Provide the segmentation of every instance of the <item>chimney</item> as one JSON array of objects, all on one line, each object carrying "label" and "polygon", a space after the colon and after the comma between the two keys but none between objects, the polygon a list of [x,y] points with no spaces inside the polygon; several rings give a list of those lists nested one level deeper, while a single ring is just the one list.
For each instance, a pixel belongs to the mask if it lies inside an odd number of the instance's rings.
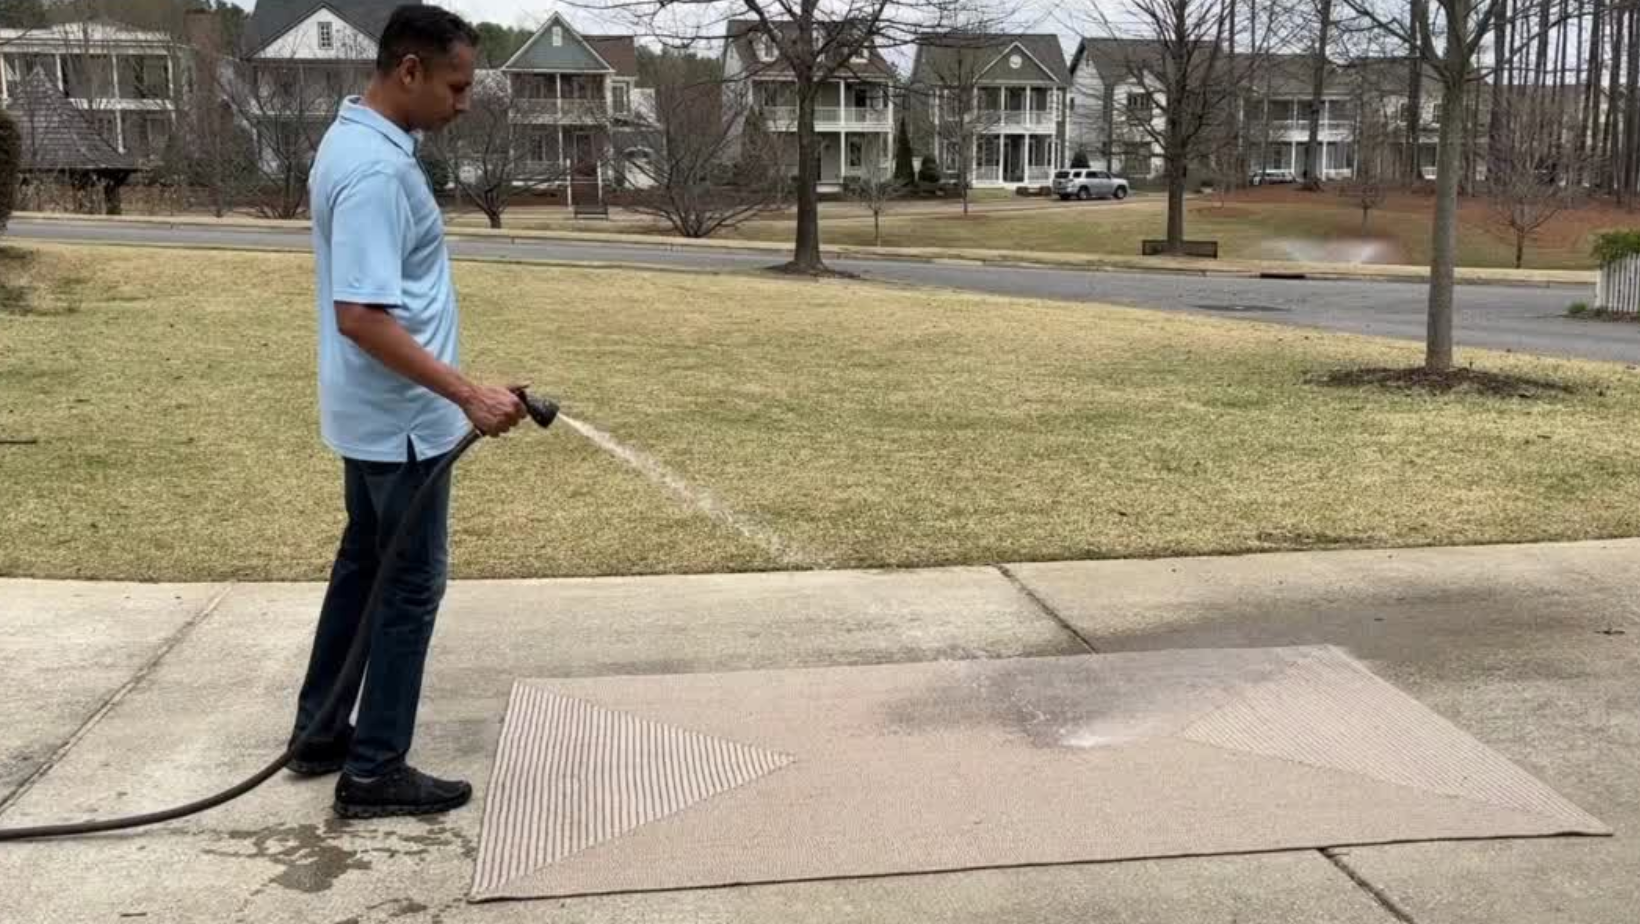
[{"label": "chimney", "polygon": [[223,53],[223,31],[221,13],[212,10],[190,9],[185,11],[184,26],[184,38],[187,44],[198,51],[219,56]]}]

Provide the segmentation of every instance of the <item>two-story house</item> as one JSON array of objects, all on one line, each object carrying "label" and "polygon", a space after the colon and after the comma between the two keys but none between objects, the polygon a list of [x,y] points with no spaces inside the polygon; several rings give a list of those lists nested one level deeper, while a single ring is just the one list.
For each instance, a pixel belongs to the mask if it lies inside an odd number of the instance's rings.
[{"label": "two-story house", "polygon": [[258,0],[245,26],[242,42],[242,66],[224,83],[227,96],[238,117],[254,131],[265,167],[277,172],[288,167],[305,173],[303,159],[310,158],[346,96],[363,92],[372,76],[380,35],[395,8],[406,3],[419,4],[422,0]]},{"label": "two-story house", "polygon": [[946,172],[952,173],[967,165],[969,182],[978,187],[1049,184],[1054,170],[1068,161],[1064,154],[1068,95],[1071,79],[1058,36],[1032,33],[1011,35],[949,33],[927,38],[918,43],[906,97],[915,111],[922,151],[933,154]]},{"label": "two-story house", "polygon": [[0,106],[18,108],[24,98],[20,91],[32,74],[40,71],[88,120],[95,130],[116,152],[132,156],[139,166],[156,162],[164,153],[173,135],[188,58],[184,47],[166,34],[136,30],[103,22],[78,22],[31,30],[0,29]]},{"label": "two-story house", "polygon": [[1140,180],[1157,176],[1163,168],[1162,152],[1154,139],[1162,129],[1163,107],[1156,105],[1157,88],[1148,76],[1156,72],[1162,51],[1154,39],[1086,38],[1080,42],[1070,64],[1072,86],[1067,125],[1067,148],[1073,158],[1079,154],[1087,157],[1092,166]]},{"label": "two-story house", "polygon": [[[861,49],[823,89],[815,108],[815,127],[820,148],[820,188],[824,191],[839,190],[847,178],[864,176],[873,171],[891,171],[895,122],[894,90],[898,75],[879,50],[869,47]],[[734,111],[754,110],[764,130],[770,134],[786,175],[797,175],[798,105],[795,79],[789,62],[780,54],[780,45],[758,20],[731,20],[727,25],[723,55],[725,90]],[[784,22],[773,25],[785,35],[795,35],[796,25]]]},{"label": "two-story house", "polygon": [[1316,163],[1309,163],[1308,140],[1314,84],[1314,59],[1311,55],[1264,55],[1242,102],[1243,145],[1250,169],[1255,175],[1264,170],[1290,170],[1300,182],[1315,173],[1323,180],[1348,179],[1354,175],[1359,128],[1358,105],[1361,101],[1351,76],[1329,62],[1324,75],[1318,122]]},{"label": "two-story house", "polygon": [[522,137],[534,173],[566,178],[572,175],[596,178],[622,147],[623,133],[653,111],[653,89],[639,89],[636,42],[631,35],[586,35],[578,32],[564,16],[554,13],[500,69],[511,97],[511,120],[515,131]]}]

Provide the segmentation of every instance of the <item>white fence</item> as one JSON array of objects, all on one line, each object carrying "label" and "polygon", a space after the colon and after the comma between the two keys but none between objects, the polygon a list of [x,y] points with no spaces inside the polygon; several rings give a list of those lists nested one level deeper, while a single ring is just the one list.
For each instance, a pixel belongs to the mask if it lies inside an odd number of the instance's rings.
[{"label": "white fence", "polygon": [[1640,256],[1629,256],[1603,266],[1598,277],[1596,295],[1596,309],[1631,314],[1640,313]]}]

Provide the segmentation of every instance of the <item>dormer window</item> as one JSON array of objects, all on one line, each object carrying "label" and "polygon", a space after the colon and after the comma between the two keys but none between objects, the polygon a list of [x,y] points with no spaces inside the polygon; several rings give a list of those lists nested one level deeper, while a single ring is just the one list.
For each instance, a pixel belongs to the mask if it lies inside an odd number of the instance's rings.
[{"label": "dormer window", "polygon": [[870,48],[863,44],[856,48],[851,56],[851,61],[858,63],[865,63],[869,62]]},{"label": "dormer window", "polygon": [[766,34],[759,34],[754,37],[755,52],[760,62],[771,63],[775,60],[775,49],[772,41]]},{"label": "dormer window", "polygon": [[552,27],[551,40],[553,47],[563,47],[563,30],[561,26],[556,25]]},{"label": "dormer window", "polygon": [[334,49],[334,23],[327,21],[322,21],[317,24],[318,44],[319,49],[328,51]]}]

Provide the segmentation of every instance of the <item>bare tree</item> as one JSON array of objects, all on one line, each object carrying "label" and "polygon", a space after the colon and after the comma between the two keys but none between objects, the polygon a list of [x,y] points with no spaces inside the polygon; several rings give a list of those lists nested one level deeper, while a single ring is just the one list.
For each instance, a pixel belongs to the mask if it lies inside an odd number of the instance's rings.
[{"label": "bare tree", "polygon": [[688,75],[684,61],[662,61],[658,67],[655,114],[631,133],[630,145],[646,154],[629,162],[629,170],[639,181],[626,197],[629,210],[665,221],[678,235],[701,239],[783,207],[786,182],[774,144],[761,132],[747,138],[738,137],[747,113],[741,96],[725,96],[717,79],[702,82]]},{"label": "bare tree", "polygon": [[[519,99],[504,73],[488,71],[480,73],[467,113],[433,140],[431,148],[447,161],[456,188],[485,215],[491,228],[501,229],[504,213],[516,197],[569,180],[572,167],[561,145],[556,125],[536,128],[528,124],[532,101]],[[575,101],[589,103],[578,110],[582,125],[593,126],[607,139],[609,120],[597,101]]]},{"label": "bare tree", "polygon": [[[1113,37],[1125,31],[1116,25],[1118,17],[1136,22],[1144,39],[1127,54],[1122,66],[1132,87],[1122,121],[1161,150],[1168,190],[1166,249],[1171,253],[1183,252],[1186,188],[1191,165],[1209,159],[1216,150],[1234,141],[1226,127],[1244,88],[1252,82],[1259,61],[1270,48],[1279,47],[1288,36],[1278,38],[1275,28],[1265,28],[1259,38],[1264,45],[1243,56],[1227,54],[1228,39],[1235,26],[1230,20],[1230,0],[1123,0],[1119,13],[1113,15],[1096,6],[1093,17]],[[1277,22],[1266,4],[1266,24]]]},{"label": "bare tree", "polygon": [[1439,82],[1442,93],[1437,154],[1435,219],[1433,226],[1425,368],[1432,372],[1447,372],[1453,367],[1453,302],[1456,262],[1457,205],[1467,94],[1478,76],[1477,58],[1493,28],[1498,0],[1412,0],[1410,15],[1401,0],[1341,0],[1355,14],[1417,52],[1413,67],[1426,66]]},{"label": "bare tree", "polygon": [[1312,90],[1309,106],[1304,182],[1304,189],[1315,191],[1320,189],[1324,180],[1325,166],[1318,140],[1327,78],[1331,65],[1329,58],[1329,42],[1333,25],[1334,0],[1318,0],[1315,7],[1317,32],[1312,63]]},{"label": "bare tree", "polygon": [[[925,147],[947,171],[956,177],[965,215],[969,215],[972,187],[976,171],[975,159],[991,133],[1003,123],[1004,103],[995,86],[983,86],[988,69],[1010,43],[986,31],[983,24],[923,38],[918,47],[919,68],[906,92],[906,99],[915,113],[920,135],[925,139]],[[987,153],[985,157],[1001,162]]]},{"label": "bare tree", "polygon": [[1514,239],[1514,267],[1523,266],[1526,243],[1543,227],[1563,211],[1578,206],[1584,192],[1576,178],[1582,171],[1581,166],[1570,159],[1563,144],[1565,123],[1576,116],[1558,106],[1558,96],[1536,89],[1511,105],[1509,117],[1493,140],[1492,163],[1487,180],[1489,201],[1495,214],[1510,230]]},{"label": "bare tree", "polygon": [[904,186],[887,170],[876,163],[867,167],[864,175],[856,181],[851,190],[851,197],[866,208],[872,214],[874,226],[874,246],[882,247],[882,233],[881,222],[884,213],[892,203],[905,193]]},{"label": "bare tree", "polygon": [[265,217],[285,219],[300,217],[307,208],[307,177],[320,142],[349,94],[360,92],[369,81],[374,56],[361,40],[354,47],[338,48],[336,59],[323,61],[293,61],[273,60],[239,61],[215,74],[221,99],[227,103],[237,123],[245,127],[254,140],[256,181],[261,190],[255,210]]},{"label": "bare tree", "polygon": [[[815,118],[822,90],[840,77],[858,76],[861,71],[893,71],[881,57],[884,50],[911,45],[922,34],[947,31],[960,23],[969,27],[987,17],[979,14],[981,0],[609,0],[602,8],[622,11],[641,24],[640,28],[668,43],[692,43],[706,37],[720,38],[732,20],[749,21],[754,39],[772,52],[767,61],[752,61],[748,74],[728,78],[742,81],[776,69],[789,80],[795,97],[797,165],[796,199],[797,213],[793,260],[784,268],[794,273],[819,274],[828,272],[820,254],[819,203],[820,151]],[[738,90],[750,90],[744,81]]]}]

